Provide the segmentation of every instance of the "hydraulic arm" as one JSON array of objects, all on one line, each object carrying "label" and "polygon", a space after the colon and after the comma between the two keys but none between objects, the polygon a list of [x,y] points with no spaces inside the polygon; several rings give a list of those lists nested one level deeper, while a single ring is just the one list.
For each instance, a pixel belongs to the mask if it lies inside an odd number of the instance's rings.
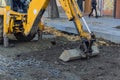
[{"label": "hydraulic arm", "polygon": [[[28,33],[32,30],[35,30],[31,28],[37,27],[40,22],[41,18],[42,17],[44,12],[47,7],[50,0],[32,0],[29,5],[28,13],[27,18],[27,30],[26,28],[24,33],[27,34],[25,35],[30,34]],[[74,22],[77,29],[81,37],[84,37],[88,39],[91,39],[91,35],[89,33],[92,33],[91,32],[89,28],[88,31],[90,32],[88,33],[85,32],[82,27],[82,23],[80,22],[80,18],[82,18],[82,16],[81,12],[78,7],[77,2],[76,4],[75,0],[59,0],[60,3],[66,14],[68,18],[68,20],[72,21]]]},{"label": "hydraulic arm", "polygon": [[[80,48],[86,53],[91,53],[92,51],[91,47],[92,47],[94,40],[95,42],[95,37],[94,35],[90,30],[87,24],[86,23],[86,22],[83,17],[79,8],[75,0],[59,0],[60,3],[66,14],[68,18],[68,20],[73,21],[75,25],[77,30],[78,30],[78,32],[81,38],[82,44],[81,43]],[[31,32],[35,32],[32,30],[38,29],[34,27],[37,27],[39,23],[42,23],[40,22],[42,15],[43,17],[43,14],[46,8],[47,7],[50,0],[32,0],[30,3],[28,11],[27,26],[27,30],[26,28],[24,33],[27,35]],[[82,18],[82,19],[85,24],[87,28],[88,32],[85,32],[83,29],[82,22],[81,24],[80,18]]]},{"label": "hydraulic arm", "polygon": [[[78,32],[81,38],[82,43],[80,45],[80,49],[89,56],[90,54],[88,53],[92,53],[93,50],[92,49],[93,42],[95,41],[95,36],[91,31],[88,26],[85,20],[82,15],[80,10],[75,0],[59,0],[61,5],[62,5],[63,8],[66,13],[69,20],[74,22],[75,25],[77,30],[78,30]],[[83,29],[82,23],[81,23],[80,19],[81,17],[83,21],[88,31],[89,32],[85,32]]]},{"label": "hydraulic arm", "polygon": [[[8,35],[10,34],[14,34],[17,39],[23,41],[29,41],[33,39],[36,33],[38,33],[39,30],[43,30],[44,29],[44,25],[42,24],[41,19],[50,1],[51,0],[1,0],[5,3],[7,4],[3,5],[0,8],[0,14],[1,24],[4,23],[4,24],[0,26],[2,34],[0,34],[1,38],[0,37],[0,41],[2,41],[2,37],[4,37],[4,45],[6,46],[9,44],[5,44],[8,42]],[[59,0],[59,1],[67,16],[69,21],[73,21],[79,34],[79,35],[81,38],[80,50],[82,50],[85,54],[91,53],[95,50],[92,49],[92,46],[95,40],[95,36],[94,35],[89,28],[85,20],[82,15],[80,10],[75,0]],[[88,31],[87,32],[83,30],[83,28],[82,24],[80,20],[80,18],[82,19]],[[2,30],[3,28],[3,32]]]}]

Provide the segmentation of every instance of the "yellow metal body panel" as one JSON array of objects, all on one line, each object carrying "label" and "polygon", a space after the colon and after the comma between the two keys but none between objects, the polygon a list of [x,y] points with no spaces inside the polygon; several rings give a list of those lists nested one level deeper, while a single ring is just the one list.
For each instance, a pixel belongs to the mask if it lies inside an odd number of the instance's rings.
[{"label": "yellow metal body panel", "polygon": [[35,30],[36,26],[37,28],[40,21],[37,20],[40,20],[43,14],[42,13],[43,9],[44,11],[48,5],[48,4],[50,0],[32,0],[30,3],[27,16],[28,16],[27,19],[27,26],[25,26],[25,33],[24,31],[25,35],[28,35],[31,31],[33,27]]},{"label": "yellow metal body panel", "polygon": [[10,15],[10,7],[8,6],[4,7],[6,8],[4,11],[4,25],[3,32],[3,36],[6,36],[8,33],[9,27]]},{"label": "yellow metal body panel", "polygon": [[70,1],[68,0],[59,0],[60,3],[62,7],[66,13],[66,14],[68,18],[68,20],[74,19],[73,18],[73,17],[70,6]]},{"label": "yellow metal body panel", "polygon": [[78,5],[75,0],[72,0],[74,6],[79,17],[82,17],[83,16],[80,10]]},{"label": "yellow metal body panel", "polygon": [[[21,25],[22,25],[24,29],[24,33],[23,31],[22,33],[26,35],[26,36],[32,33],[36,33],[39,27],[40,30],[43,30],[44,28],[44,26],[42,22],[41,21],[41,17],[42,17],[44,12],[48,5],[50,0],[31,0],[30,5],[29,3],[29,7],[27,13],[28,14],[25,14],[17,12],[11,10],[9,6],[7,6],[4,8],[0,8],[0,15],[4,15],[4,35],[13,33],[13,27],[16,26],[20,26],[16,24],[13,23],[15,23],[14,20],[14,16],[16,20],[20,20],[22,21]],[[82,27],[82,23],[80,21],[80,17],[82,17],[81,11],[80,11],[78,6],[75,0],[59,0],[60,3],[66,14],[68,18],[68,20],[70,20],[74,22],[78,31],[79,32],[81,37],[85,37],[85,38],[89,39],[91,38],[90,34],[86,33],[83,29]],[[16,32],[21,32],[18,27],[18,30],[16,27],[15,31],[16,29]]]},{"label": "yellow metal body panel", "polygon": [[[11,15],[16,16],[16,20],[22,20],[23,17],[27,15],[28,14],[24,14],[16,12],[11,10],[9,6],[4,7],[0,8],[0,15],[2,15],[4,19],[3,27],[4,25],[3,31],[3,35],[5,35],[13,33],[14,20],[13,19],[11,16]],[[22,24],[27,25],[25,23]]]},{"label": "yellow metal body panel", "polygon": [[[34,29],[38,27],[39,25],[37,24],[41,24],[40,21],[43,14],[42,15],[42,11],[44,11],[47,7],[50,0],[32,0],[30,3],[27,16],[27,24],[28,25],[24,26],[25,30],[25,35],[28,35],[30,33],[34,33],[34,31],[31,31]],[[90,35],[84,31],[83,30],[81,21],[80,23],[80,18],[78,17],[82,17],[81,11],[80,11],[78,6],[75,0],[59,0],[59,1],[65,12],[69,20],[75,21],[73,22],[75,23],[77,30],[78,28],[78,32],[79,32],[81,37],[84,37],[90,39]]]}]

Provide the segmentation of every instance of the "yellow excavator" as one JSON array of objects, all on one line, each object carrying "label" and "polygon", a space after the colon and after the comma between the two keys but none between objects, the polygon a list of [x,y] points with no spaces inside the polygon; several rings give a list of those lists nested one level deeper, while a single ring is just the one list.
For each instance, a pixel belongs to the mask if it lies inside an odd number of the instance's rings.
[{"label": "yellow excavator", "polygon": [[[9,46],[9,38],[8,36],[12,34],[13,35],[15,36],[17,40],[24,41],[31,41],[35,36],[38,32],[40,30],[41,32],[44,28],[44,26],[42,22],[41,23],[41,18],[43,15],[50,1],[51,0],[0,0],[0,42],[4,42],[3,43],[5,47]],[[77,31],[78,31],[81,38],[81,42],[80,49],[81,50],[87,55],[88,53],[91,54],[92,54],[94,50],[93,49],[92,47],[94,43],[96,40],[95,35],[91,31],[88,26],[85,20],[82,15],[80,10],[75,0],[59,0],[59,1],[67,16],[69,21],[73,21],[76,27]],[[82,19],[88,31],[87,32],[83,30],[83,28],[82,24],[80,20],[80,18]]]}]

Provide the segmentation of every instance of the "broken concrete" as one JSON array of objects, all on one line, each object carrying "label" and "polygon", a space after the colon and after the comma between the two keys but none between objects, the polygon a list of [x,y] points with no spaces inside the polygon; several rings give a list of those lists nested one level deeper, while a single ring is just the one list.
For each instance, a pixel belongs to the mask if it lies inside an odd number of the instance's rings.
[{"label": "broken concrete", "polygon": [[[72,49],[68,50],[64,50],[60,56],[59,59],[60,59],[66,62],[72,60],[83,58],[86,58],[86,54],[84,53],[79,49]],[[99,50],[97,46],[93,45],[95,46],[92,46],[92,50],[93,50],[92,54],[89,56],[92,56],[90,57],[95,56],[99,54]]]},{"label": "broken concrete", "polygon": [[72,49],[70,50],[64,50],[62,54],[60,55],[59,59],[60,59],[66,62],[71,60],[80,59],[82,57],[84,57],[85,59],[86,55],[81,52],[80,49]]}]

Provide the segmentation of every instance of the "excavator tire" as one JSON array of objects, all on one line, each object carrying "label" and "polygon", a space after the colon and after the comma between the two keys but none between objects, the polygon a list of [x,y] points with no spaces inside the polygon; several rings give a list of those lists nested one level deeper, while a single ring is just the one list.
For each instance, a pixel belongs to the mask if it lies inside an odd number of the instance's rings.
[{"label": "excavator tire", "polygon": [[0,16],[0,44],[3,43],[3,16]]},{"label": "excavator tire", "polygon": [[21,41],[25,41],[26,42],[30,41],[35,37],[36,33],[32,34],[30,34],[26,36],[22,33],[16,33],[14,34],[17,40]]}]

